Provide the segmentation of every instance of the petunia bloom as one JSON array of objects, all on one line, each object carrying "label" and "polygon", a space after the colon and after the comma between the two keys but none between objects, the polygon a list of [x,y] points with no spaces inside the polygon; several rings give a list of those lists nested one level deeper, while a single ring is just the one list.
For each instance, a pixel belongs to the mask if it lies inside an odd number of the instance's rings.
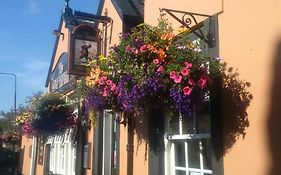
[{"label": "petunia bloom", "polygon": [[182,80],[182,76],[181,76],[177,74],[176,74],[174,78],[174,82],[176,83],[180,83]]},{"label": "petunia bloom", "polygon": [[192,63],[185,62],[184,64],[187,69],[191,68],[192,67]]},{"label": "petunia bloom", "polygon": [[112,82],[110,90],[113,91],[115,91],[117,86],[115,85],[117,84],[113,83]]},{"label": "petunia bloom", "polygon": [[157,70],[157,72],[163,73],[164,71],[164,70],[163,66],[160,66]]},{"label": "petunia bloom", "polygon": [[125,51],[126,53],[130,52],[131,48],[130,45],[128,45],[125,47]]},{"label": "petunia bloom", "polygon": [[174,71],[170,71],[169,76],[170,74],[170,78],[174,79],[174,78],[176,74],[176,72]]},{"label": "petunia bloom", "polygon": [[183,88],[184,95],[190,95],[192,91],[192,90],[193,89],[188,86],[187,86]]},{"label": "petunia bloom", "polygon": [[153,62],[155,64],[159,64],[159,59],[154,59]]},{"label": "petunia bloom", "polygon": [[104,90],[102,96],[106,97],[108,94],[106,90]]},{"label": "petunia bloom", "polygon": [[132,49],[131,47],[131,51],[134,55],[138,55],[139,51],[137,48],[133,47]]},{"label": "petunia bloom", "polygon": [[189,74],[189,70],[187,68],[183,68],[181,71],[181,73],[183,76],[187,76]]},{"label": "petunia bloom", "polygon": [[140,52],[142,52],[142,53],[147,51],[148,47],[147,49],[147,45],[142,45],[140,48]]},{"label": "petunia bloom", "polygon": [[190,79],[189,78],[188,83],[189,85],[193,86],[195,84],[194,80]]},{"label": "petunia bloom", "polygon": [[203,75],[204,76],[201,76],[197,83],[198,87],[202,88],[201,89],[206,87],[207,85],[207,81],[208,77]]},{"label": "petunia bloom", "polygon": [[106,83],[109,87],[110,86],[112,85],[112,80],[107,80]]}]

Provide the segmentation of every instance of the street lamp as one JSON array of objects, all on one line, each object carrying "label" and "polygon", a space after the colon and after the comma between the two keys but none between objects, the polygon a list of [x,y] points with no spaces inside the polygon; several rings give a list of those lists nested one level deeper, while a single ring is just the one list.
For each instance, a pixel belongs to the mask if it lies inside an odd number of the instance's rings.
[{"label": "street lamp", "polygon": [[5,75],[15,76],[14,77],[14,121],[16,118],[16,114],[17,116],[16,111],[17,111],[16,108],[16,90],[17,82],[17,78],[16,74],[3,72],[0,72],[0,74]]}]

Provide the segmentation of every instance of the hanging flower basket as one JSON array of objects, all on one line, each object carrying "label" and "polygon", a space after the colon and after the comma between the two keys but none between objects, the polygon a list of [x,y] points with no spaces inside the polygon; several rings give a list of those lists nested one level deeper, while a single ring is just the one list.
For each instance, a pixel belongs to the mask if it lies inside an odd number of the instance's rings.
[{"label": "hanging flower basket", "polygon": [[7,144],[12,145],[19,145],[20,143],[20,136],[17,132],[11,131],[9,132],[7,132],[1,135],[0,136],[0,141]]},{"label": "hanging flower basket", "polygon": [[73,108],[65,103],[67,102],[62,99],[60,95],[55,93],[48,93],[36,99],[31,102],[31,106],[29,110],[29,119],[25,121],[22,125],[22,129],[25,134],[30,135],[50,135],[59,134],[63,133],[66,129],[76,126],[76,119],[73,113]]},{"label": "hanging flower basket", "polygon": [[158,26],[154,27],[144,24],[139,25],[129,34],[122,34],[120,43],[112,47],[110,54],[107,58],[101,57],[89,64],[90,74],[87,78],[90,89],[86,98],[86,109],[97,109],[109,108],[128,113],[138,113],[162,105],[168,106],[173,113],[180,113],[185,116],[190,116],[194,107],[202,103],[205,97],[213,86],[214,80],[222,75],[222,65],[219,60],[204,55],[198,42],[192,42],[189,38],[190,31],[184,28],[175,32],[168,24],[166,20],[160,20]]}]

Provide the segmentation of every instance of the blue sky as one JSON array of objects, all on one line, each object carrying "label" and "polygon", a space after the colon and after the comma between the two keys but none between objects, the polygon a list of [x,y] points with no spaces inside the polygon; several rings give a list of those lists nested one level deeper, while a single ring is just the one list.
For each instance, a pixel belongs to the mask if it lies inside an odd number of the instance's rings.
[{"label": "blue sky", "polygon": [[[7,72],[17,74],[17,106],[21,104],[25,105],[26,103],[27,97],[39,91],[45,91],[45,83],[51,58],[56,36],[52,35],[53,30],[58,28],[61,13],[65,3],[64,0],[10,0],[1,3],[0,10],[0,72]],[[8,111],[14,104],[14,79],[12,76],[4,75],[0,75],[0,110]],[[76,10],[95,14],[98,6],[99,0],[70,0],[70,7],[74,10]]]}]

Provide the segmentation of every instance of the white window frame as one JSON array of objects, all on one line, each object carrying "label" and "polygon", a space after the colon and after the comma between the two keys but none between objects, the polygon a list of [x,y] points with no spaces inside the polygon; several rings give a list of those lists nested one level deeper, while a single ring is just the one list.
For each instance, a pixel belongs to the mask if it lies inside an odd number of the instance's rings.
[{"label": "white window frame", "polygon": [[[180,114],[178,123],[179,129],[179,133],[174,135],[167,133],[164,135],[165,153],[165,175],[175,175],[177,169],[178,170],[182,170],[186,172],[186,175],[189,175],[190,172],[193,172],[199,175],[204,175],[204,173],[213,174],[213,171],[208,169],[204,169],[203,155],[202,152],[203,152],[202,141],[201,139],[211,139],[211,133],[197,133],[197,129],[195,124],[193,127],[194,133],[190,134],[183,134],[183,126],[182,117]],[[199,145],[200,153],[199,157],[200,161],[200,168],[189,168],[188,161],[188,141],[191,140],[195,140],[193,139],[198,139],[199,141]],[[180,142],[184,143],[185,155],[185,167],[181,167],[175,166],[175,142]],[[195,112],[192,117],[193,119],[193,124],[197,122],[197,121],[196,117],[200,117],[201,116],[196,116]],[[171,128],[169,127],[169,123],[167,120],[166,123],[167,128]],[[209,101],[208,97],[205,101]]]},{"label": "white window frame", "polygon": [[76,143],[73,144],[72,142],[71,146],[72,150],[71,148],[71,154],[72,152],[71,157],[71,161],[72,159],[71,164],[71,171],[72,175],[75,175],[76,168],[76,164],[77,156],[76,157],[77,151],[77,147]]},{"label": "white window frame", "polygon": [[67,131],[64,135],[60,136],[57,136],[49,137],[46,143],[50,145],[49,153],[45,153],[50,155],[50,162],[49,167],[46,167],[46,171],[47,169],[50,171],[54,174],[67,175],[75,175],[76,167],[76,145],[77,144],[73,143],[73,139],[72,137],[73,131],[71,130],[72,131]]}]

